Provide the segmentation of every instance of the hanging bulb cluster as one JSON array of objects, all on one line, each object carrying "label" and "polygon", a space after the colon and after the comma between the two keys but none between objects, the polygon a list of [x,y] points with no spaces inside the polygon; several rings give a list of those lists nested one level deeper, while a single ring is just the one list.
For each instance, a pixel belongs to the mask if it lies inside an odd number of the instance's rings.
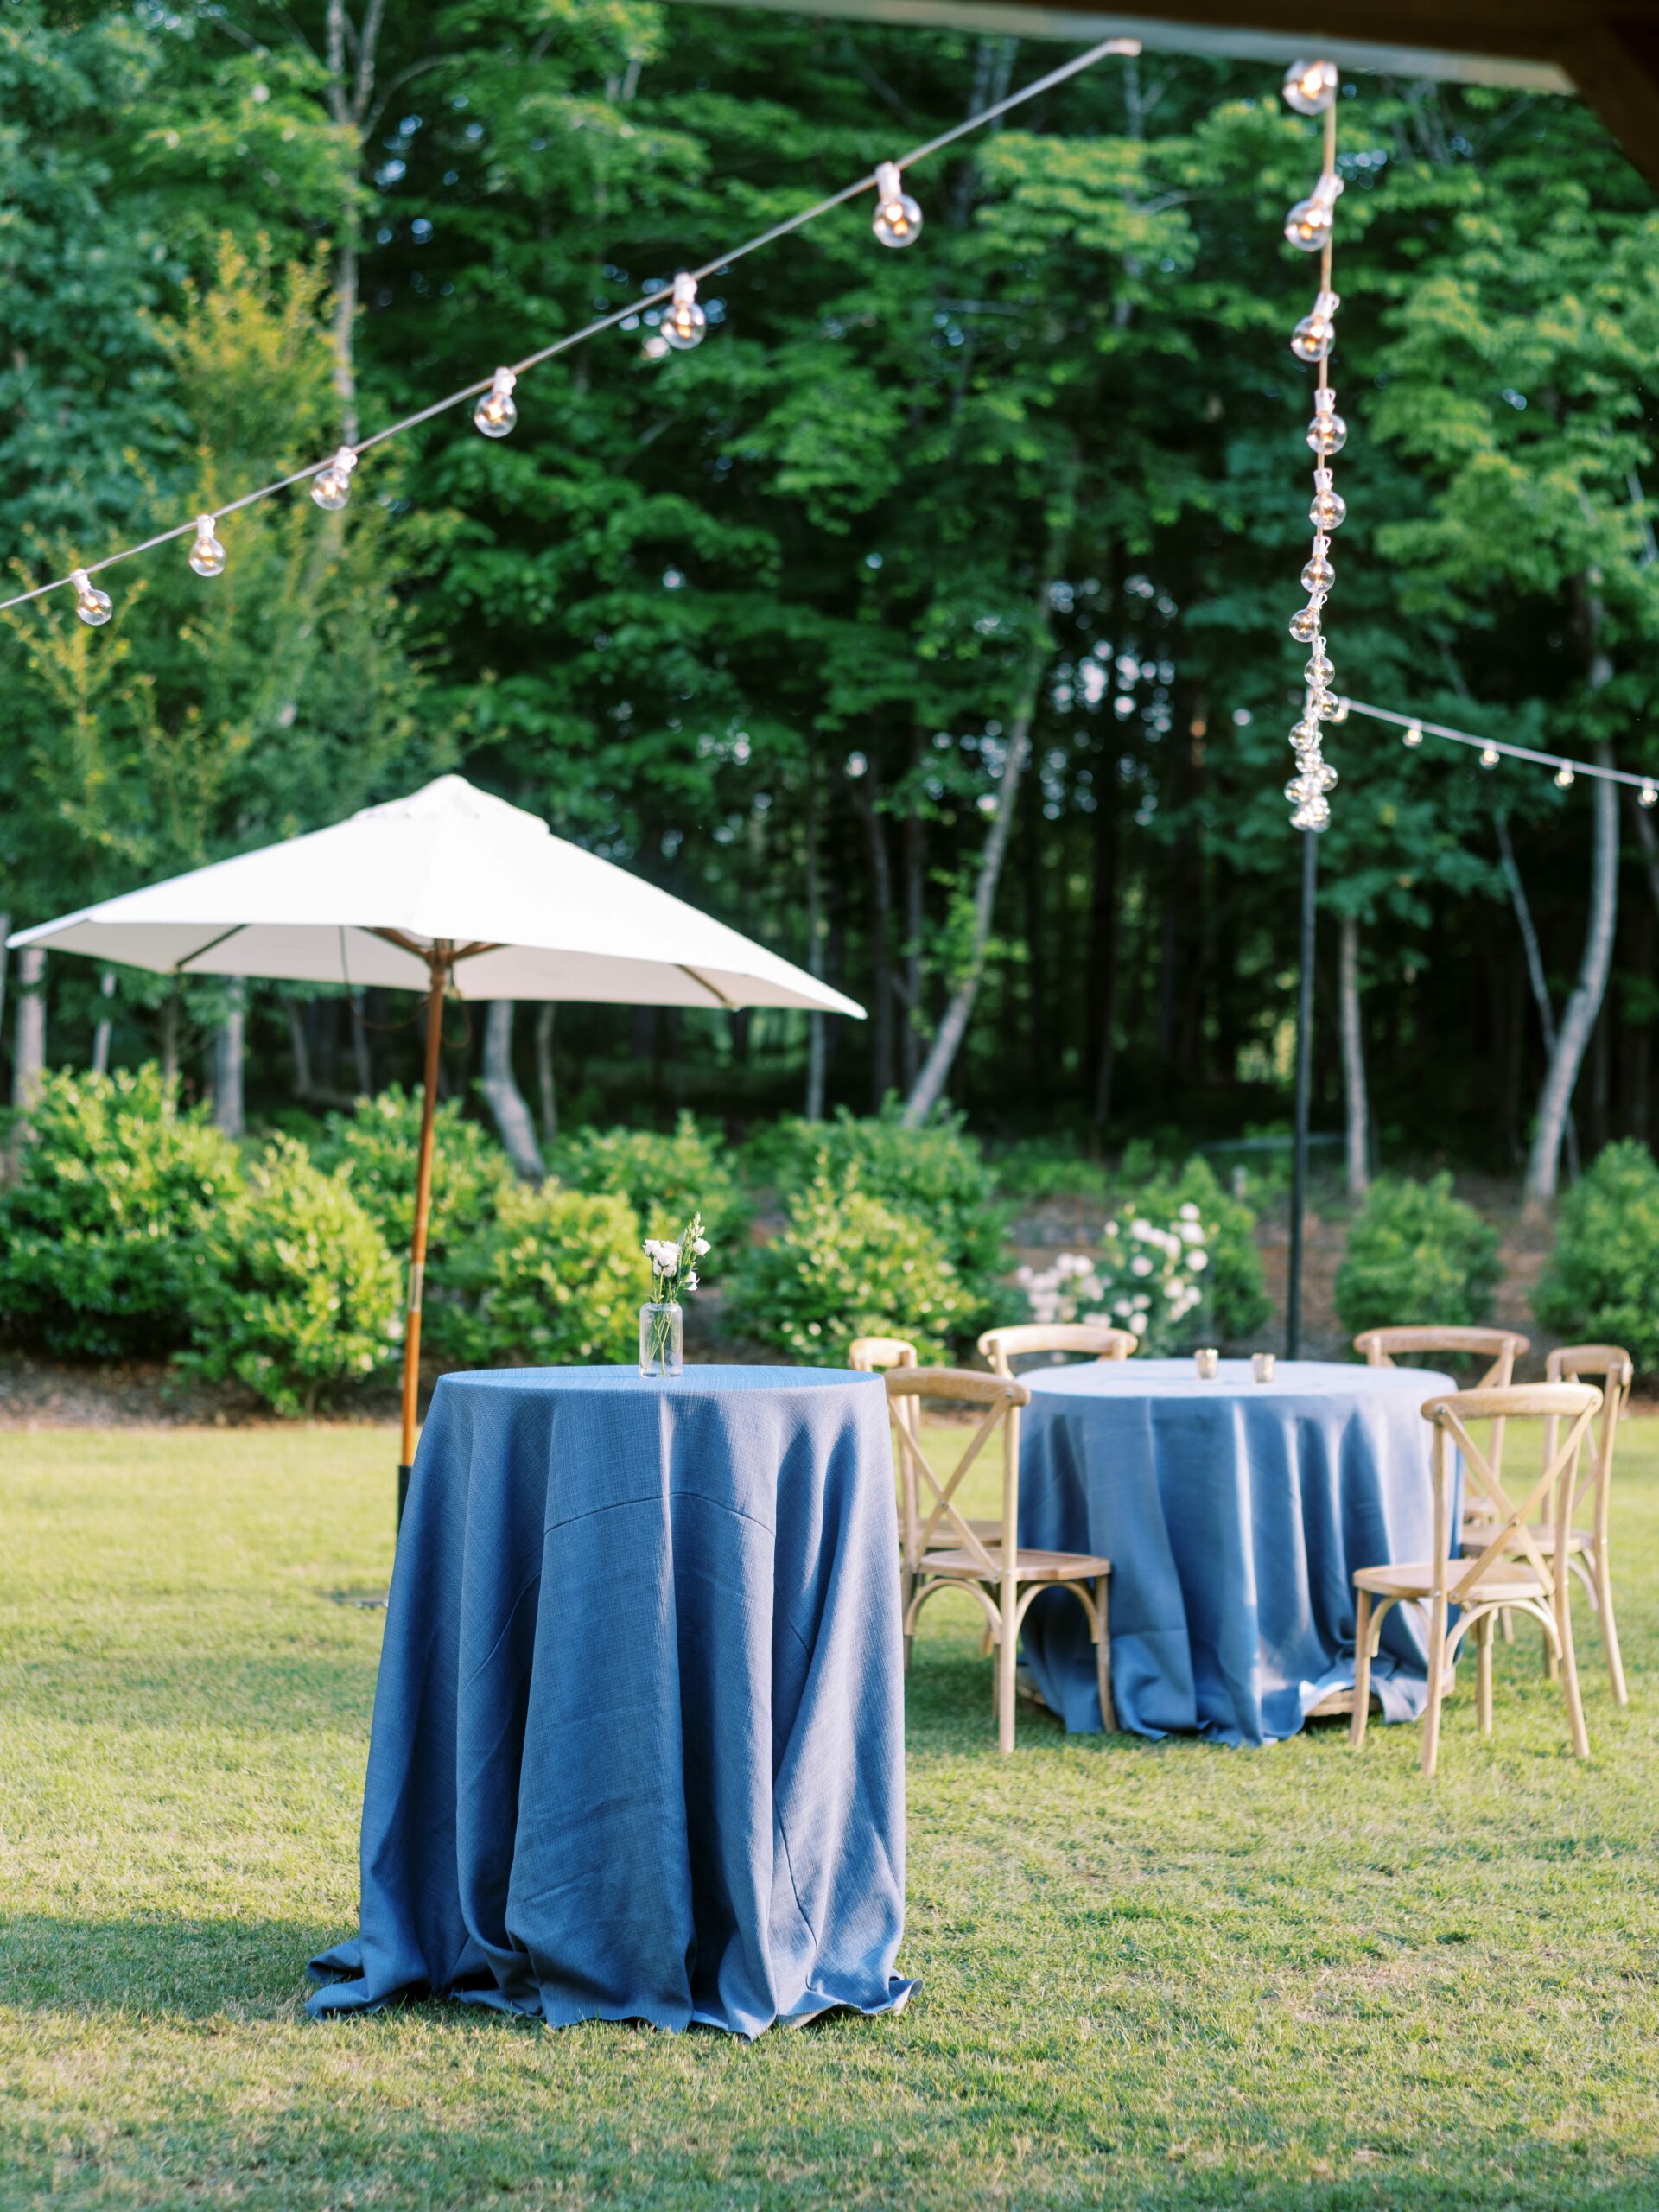
[{"label": "hanging bulb cluster", "polygon": [[872,226],[874,237],[886,246],[902,249],[913,244],[920,232],[924,216],[918,202],[902,189],[901,172],[897,165],[888,161],[877,166],[876,175],[877,207]]},{"label": "hanging bulb cluster", "polygon": [[1300,579],[1307,601],[1289,620],[1292,639],[1309,647],[1302,714],[1289,734],[1296,769],[1285,788],[1294,828],[1306,832],[1323,832],[1332,818],[1328,794],[1338,785],[1338,772],[1322,756],[1323,726],[1345,721],[1348,706],[1332,690],[1335,671],[1324,637],[1323,611],[1336,577],[1330,556],[1332,534],[1345,521],[1346,503],[1335,490],[1330,461],[1346,442],[1346,427],[1336,410],[1326,365],[1335,342],[1335,318],[1340,302],[1330,283],[1334,206],[1343,187],[1336,169],[1334,102],[1338,80],[1333,64],[1319,60],[1296,63],[1284,81],[1284,98],[1298,113],[1325,117],[1325,160],[1313,194],[1293,207],[1285,221],[1285,236],[1293,247],[1321,255],[1319,287],[1312,310],[1296,324],[1289,343],[1296,358],[1319,369],[1319,383],[1305,440],[1315,460],[1313,496],[1307,513],[1315,535]]},{"label": "hanging bulb cluster", "polygon": [[215,518],[211,513],[197,516],[195,526],[196,535],[188,556],[188,564],[195,574],[205,578],[213,577],[224,573],[227,559],[226,550],[215,534]]},{"label": "hanging bulb cluster", "polygon": [[672,349],[688,352],[701,342],[707,331],[706,313],[696,303],[696,280],[686,271],[680,271],[674,279],[671,304],[663,319],[660,333]]},{"label": "hanging bulb cluster", "polygon": [[358,455],[350,447],[341,446],[334,456],[312,480],[311,497],[319,508],[330,512],[342,510],[347,505],[351,476],[357,464]]},{"label": "hanging bulb cluster", "polygon": [[71,573],[70,582],[76,596],[76,612],[81,620],[90,626],[100,626],[110,620],[112,612],[112,601],[109,594],[92,585],[86,570],[78,569]]},{"label": "hanging bulb cluster", "polygon": [[494,373],[489,391],[480,397],[472,416],[475,427],[482,435],[493,440],[506,436],[517,424],[518,412],[513,396],[516,386],[516,375],[511,368],[500,367]]}]

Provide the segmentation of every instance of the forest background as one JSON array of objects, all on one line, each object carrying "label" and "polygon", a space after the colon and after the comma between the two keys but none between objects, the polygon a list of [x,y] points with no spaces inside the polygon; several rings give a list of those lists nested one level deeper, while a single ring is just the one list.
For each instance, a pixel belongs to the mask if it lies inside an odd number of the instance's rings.
[{"label": "forest background", "polygon": [[[227,574],[202,582],[174,546],[110,574],[116,620],[89,632],[61,594],[0,617],[0,902],[13,926],[338,817],[452,766],[820,972],[869,1007],[868,1023],[575,1007],[495,1014],[446,1050],[446,1089],[504,1074],[553,1118],[770,1114],[947,1093],[987,1134],[1104,1143],[1173,1126],[1191,1141],[1283,1124],[1293,1033],[1300,852],[1281,794],[1304,655],[1286,633],[1306,543],[1308,378],[1285,344],[1313,276],[1280,230],[1317,168],[1315,129],[1285,111],[1268,67],[1154,54],[1104,64],[914,174],[927,225],[913,251],[882,252],[855,206],[704,285],[710,333],[695,354],[649,359],[639,328],[613,333],[524,378],[512,437],[488,444],[454,413],[368,457],[341,518],[281,499],[226,521]],[[20,583],[57,574],[307,461],[623,302],[1052,66],[1051,46],[633,0],[427,0],[126,7],[17,0],[0,22],[0,553]],[[1329,630],[1340,690],[1485,734],[1659,770],[1647,709],[1659,607],[1649,420],[1659,345],[1659,224],[1650,192],[1586,111],[1567,99],[1362,77],[1341,100],[1337,404],[1350,425]],[[1433,1157],[1552,1182],[1575,1071],[1577,1147],[1651,1134],[1659,857],[1636,801],[1353,721],[1332,734],[1342,781],[1324,848],[1315,1120],[1395,1165]],[[411,1075],[416,1037],[396,999],[145,977],[60,957],[10,981],[7,1070],[161,1059],[233,1130]],[[970,1015],[948,1069],[932,1047],[950,1007]]]}]

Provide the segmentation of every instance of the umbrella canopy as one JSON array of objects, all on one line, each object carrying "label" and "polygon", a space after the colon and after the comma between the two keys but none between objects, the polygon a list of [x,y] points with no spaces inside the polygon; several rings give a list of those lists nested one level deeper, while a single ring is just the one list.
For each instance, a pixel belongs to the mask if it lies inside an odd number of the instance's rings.
[{"label": "umbrella canopy", "polygon": [[39,944],[166,973],[229,975],[427,990],[435,951],[450,949],[450,995],[473,1000],[524,999],[709,1007],[789,1006],[862,1018],[862,1008],[795,966],[672,896],[551,833],[544,822],[448,775],[403,799],[365,810],[340,823],[98,904],[13,936],[13,945]]},{"label": "umbrella canopy", "polygon": [[363,810],[335,826],[189,873],[13,935],[12,946],[38,944],[177,976],[212,974],[418,989],[427,994],[423,1095],[404,1343],[399,1517],[414,1456],[423,1302],[433,1157],[433,1122],[444,999],[576,1001],[717,1007],[768,1006],[862,1016],[862,1008],[802,970],[675,898],[552,834],[543,821],[448,775],[405,798]]}]

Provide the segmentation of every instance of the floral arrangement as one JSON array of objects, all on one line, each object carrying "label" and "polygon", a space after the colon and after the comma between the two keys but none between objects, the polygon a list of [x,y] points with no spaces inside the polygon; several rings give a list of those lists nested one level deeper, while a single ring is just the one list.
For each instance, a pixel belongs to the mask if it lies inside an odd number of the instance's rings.
[{"label": "floral arrangement", "polygon": [[698,1278],[695,1267],[688,1266],[687,1262],[703,1256],[711,1248],[703,1234],[701,1213],[697,1211],[677,1240],[646,1239],[644,1249],[652,1266],[653,1283],[653,1303],[677,1304],[676,1289],[681,1283],[689,1293],[698,1288]]},{"label": "floral arrangement", "polygon": [[1020,1268],[1015,1279],[1028,1298],[1033,1319],[1045,1323],[1099,1320],[1128,1329],[1140,1339],[1141,1351],[1157,1354],[1174,1348],[1179,1324],[1203,1301],[1204,1289],[1199,1279],[1209,1266],[1208,1236],[1198,1204],[1185,1200],[1166,1225],[1137,1215],[1126,1224],[1108,1220],[1098,1254],[1062,1252],[1048,1269]]},{"label": "floral arrangement", "polygon": [[[694,1263],[710,1250],[700,1211],[695,1212],[677,1240],[647,1238],[643,1248],[651,1265],[652,1279],[652,1304],[642,1316],[642,1361],[666,1366],[679,1309],[678,1291],[695,1292],[700,1281]],[[677,1372],[677,1350],[674,1358]]]}]

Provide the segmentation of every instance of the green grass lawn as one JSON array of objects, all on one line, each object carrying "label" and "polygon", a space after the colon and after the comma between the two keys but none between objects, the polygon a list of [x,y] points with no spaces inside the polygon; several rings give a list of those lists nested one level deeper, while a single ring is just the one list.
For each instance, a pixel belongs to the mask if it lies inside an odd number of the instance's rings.
[{"label": "green grass lawn", "polygon": [[648,2206],[654,2209],[884,2206],[1651,2208],[1659,2204],[1659,1422],[1626,1429],[1618,1522],[1631,1707],[1613,1709],[1592,1630],[1581,1635],[1593,1763],[1575,1765],[1531,1635],[1499,1653],[1497,1743],[1478,1740],[1466,1685],[1452,1706],[1437,1784],[1419,1780],[1415,1729],[1377,1729],[1357,1761],[1333,1730],[1260,1753],[1065,1736],[1022,1707],[1017,1755],[996,1757],[988,1669],[967,1600],[938,1599],[925,1616],[910,1688],[908,1970],[925,1986],[904,2017],[772,2033],[753,2045],[601,2025],[556,2033],[435,2005],[316,2027],[302,2016],[306,1956],[355,1925],[357,1821],[382,1616],[329,1602],[387,1573],[393,1443],[389,1431],[52,1433],[0,1436],[0,2206]]}]

